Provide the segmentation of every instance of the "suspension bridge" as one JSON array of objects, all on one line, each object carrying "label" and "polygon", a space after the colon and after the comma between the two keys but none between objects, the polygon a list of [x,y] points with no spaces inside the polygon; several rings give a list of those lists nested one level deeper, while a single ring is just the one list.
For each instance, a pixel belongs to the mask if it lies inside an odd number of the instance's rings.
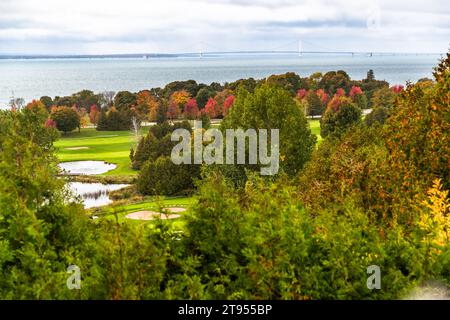
[{"label": "suspension bridge", "polygon": [[[363,56],[371,57],[374,56],[380,56],[411,55],[411,53],[395,53],[385,52],[363,51],[342,51],[334,50],[325,46],[305,40],[296,40],[280,44],[279,46],[274,46],[265,50],[234,50],[231,48],[219,47],[214,44],[203,42],[199,42],[191,47],[180,50],[180,53],[173,55],[190,56],[201,58],[214,55],[259,54],[290,54],[297,55],[300,57],[310,54],[319,55],[317,54],[330,55]],[[416,55],[427,55],[433,53],[421,54]]]}]

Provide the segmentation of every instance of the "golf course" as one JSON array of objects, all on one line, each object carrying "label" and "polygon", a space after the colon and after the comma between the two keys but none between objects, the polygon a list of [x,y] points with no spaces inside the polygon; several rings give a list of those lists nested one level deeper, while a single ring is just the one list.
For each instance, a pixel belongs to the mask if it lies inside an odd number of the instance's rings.
[{"label": "golf course", "polygon": [[[130,168],[130,148],[135,148],[138,142],[138,138],[130,131],[98,131],[94,128],[82,128],[80,132],[74,131],[61,136],[61,137],[55,144],[57,151],[58,158],[61,162],[94,160],[103,161],[117,165],[117,168],[101,175],[108,176],[135,176],[138,172]],[[318,144],[322,140],[320,133],[320,124],[319,120],[309,120],[311,130],[317,137]],[[140,136],[148,132],[148,127],[143,127],[140,132]]]},{"label": "golf course", "polygon": [[[106,172],[102,174],[96,175],[79,176],[72,178],[83,184],[89,185],[92,181],[103,183],[108,182],[113,184],[123,180],[133,182],[139,171],[131,169],[130,160],[129,156],[131,147],[135,149],[140,138],[148,132],[149,127],[144,127],[140,130],[138,138],[132,131],[98,131],[94,128],[82,128],[80,132],[76,131],[61,135],[60,139],[54,144],[57,149],[57,155],[60,162],[93,161],[102,161],[116,165],[115,169]],[[195,197],[187,197],[131,196],[131,197],[111,202],[106,205],[93,206],[89,211],[92,217],[98,218],[103,217],[124,219],[130,214],[152,212],[163,212],[165,208],[187,208],[195,202]],[[320,133],[320,124],[319,120],[309,120],[311,131],[318,137],[318,144],[322,140]],[[183,219],[175,219],[170,222],[178,229],[183,225]]]}]

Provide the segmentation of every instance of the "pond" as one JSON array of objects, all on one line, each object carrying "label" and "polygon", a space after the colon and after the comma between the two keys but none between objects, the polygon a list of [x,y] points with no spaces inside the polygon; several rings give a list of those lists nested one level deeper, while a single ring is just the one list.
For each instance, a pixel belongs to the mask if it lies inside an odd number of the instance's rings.
[{"label": "pond", "polygon": [[85,208],[90,208],[97,207],[109,204],[113,202],[109,197],[110,192],[124,188],[130,185],[125,184],[110,184],[92,183],[70,182],[66,184],[71,191],[72,191],[75,196],[79,196],[82,200]]},{"label": "pond", "polygon": [[116,165],[114,164],[107,163],[103,161],[74,161],[72,162],[64,162],[59,164],[60,169],[64,171],[63,174],[70,175],[91,175],[102,174],[107,172],[116,168]]}]

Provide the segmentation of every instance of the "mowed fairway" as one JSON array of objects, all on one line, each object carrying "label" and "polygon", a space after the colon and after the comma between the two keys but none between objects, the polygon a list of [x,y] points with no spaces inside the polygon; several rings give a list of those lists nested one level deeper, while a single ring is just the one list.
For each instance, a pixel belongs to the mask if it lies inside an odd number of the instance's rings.
[{"label": "mowed fairway", "polygon": [[[99,160],[111,163],[116,164],[117,168],[103,175],[134,175],[138,173],[130,168],[130,148],[135,148],[137,144],[136,137],[129,131],[97,131],[92,128],[85,128],[79,133],[75,131],[66,135],[62,135],[60,139],[54,144],[57,148],[57,154],[60,162],[90,160]],[[141,133],[146,133],[149,128],[143,128]]]},{"label": "mowed fairway", "polygon": [[317,143],[319,143],[323,140],[320,134],[320,120],[316,120],[316,119],[314,120],[308,120],[310,127],[311,131],[315,136],[316,134],[317,139]]},{"label": "mowed fairway", "polygon": [[[153,227],[154,225],[152,221],[148,221],[127,219],[126,215],[131,213],[143,211],[152,211],[159,212],[163,208],[178,207],[188,209],[196,203],[197,199],[194,197],[150,197],[146,199],[132,203],[122,204],[120,201],[107,206],[91,209],[91,215],[100,217],[104,219],[115,219],[115,213],[120,222],[125,220],[129,221],[133,221],[136,223],[146,223],[149,227]],[[188,212],[180,212],[181,218],[171,220],[167,220],[173,230],[183,230],[185,226],[185,220],[181,217]]]}]

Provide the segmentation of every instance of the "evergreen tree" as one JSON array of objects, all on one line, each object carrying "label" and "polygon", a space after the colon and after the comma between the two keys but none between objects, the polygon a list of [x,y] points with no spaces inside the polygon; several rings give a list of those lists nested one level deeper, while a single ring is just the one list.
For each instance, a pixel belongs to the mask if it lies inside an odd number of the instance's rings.
[{"label": "evergreen tree", "polygon": [[306,97],[308,109],[307,107],[307,114],[312,117],[315,116],[322,115],[323,111],[324,111],[325,107],[320,98],[316,93],[316,92],[311,90],[307,95]]},{"label": "evergreen tree", "polygon": [[108,119],[107,114],[104,107],[102,109],[99,116],[98,123],[96,129],[98,131],[104,131],[109,130]]}]

